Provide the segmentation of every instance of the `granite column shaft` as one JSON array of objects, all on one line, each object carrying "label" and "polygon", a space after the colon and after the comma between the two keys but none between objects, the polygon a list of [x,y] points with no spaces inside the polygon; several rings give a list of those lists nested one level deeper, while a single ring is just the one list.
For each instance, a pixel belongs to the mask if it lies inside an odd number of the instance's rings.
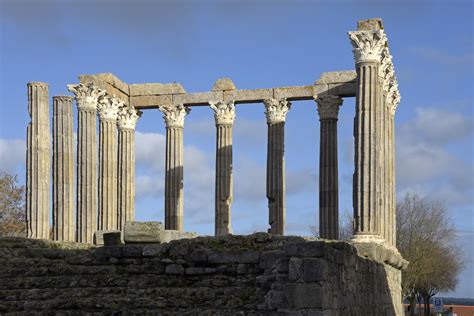
[{"label": "granite column shaft", "polygon": [[26,233],[28,238],[45,239],[50,239],[49,215],[51,210],[50,191],[51,165],[51,145],[48,84],[40,82],[30,82],[28,85],[28,110],[31,120],[27,128],[26,174]]},{"label": "granite column shaft", "polygon": [[74,152],[73,122],[72,107],[72,97],[64,96],[55,96],[53,99],[53,192],[53,239],[60,241],[75,241],[74,226],[74,172],[73,168]]}]

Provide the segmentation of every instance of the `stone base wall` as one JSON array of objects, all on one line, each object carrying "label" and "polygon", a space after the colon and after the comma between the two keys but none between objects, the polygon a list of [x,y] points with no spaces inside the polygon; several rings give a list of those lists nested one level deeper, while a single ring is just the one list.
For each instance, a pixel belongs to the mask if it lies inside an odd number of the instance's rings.
[{"label": "stone base wall", "polygon": [[0,239],[0,314],[16,313],[77,315],[86,312],[104,314],[114,314],[118,312],[160,315],[287,315],[401,315],[400,270],[387,264],[359,256],[357,247],[345,242],[328,242],[288,236],[272,236],[263,232],[248,236],[202,237],[173,241],[166,244],[145,244],[102,247],[93,247],[81,244],[10,238]]}]

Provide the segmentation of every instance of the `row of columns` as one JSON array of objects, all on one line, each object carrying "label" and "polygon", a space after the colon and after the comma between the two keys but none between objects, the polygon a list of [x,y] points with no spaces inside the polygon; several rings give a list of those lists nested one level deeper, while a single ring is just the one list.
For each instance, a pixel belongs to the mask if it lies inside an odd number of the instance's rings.
[{"label": "row of columns", "polygon": [[[338,109],[342,103],[342,97],[328,95],[315,98],[321,119],[321,152],[328,152],[321,155],[320,166],[320,224],[321,237],[331,239],[338,239],[338,227],[337,120]],[[264,101],[268,128],[267,168],[266,195],[268,200],[269,216],[269,232],[283,235],[285,224],[285,171],[284,148],[284,128],[286,115],[291,107],[290,102],[285,99],[270,99]],[[233,101],[228,102],[211,102],[210,106],[214,113],[216,128],[215,218],[215,235],[232,234],[231,219],[231,205],[233,198],[232,141],[232,128],[235,118],[235,106]],[[166,126],[165,189],[165,229],[181,230],[183,226],[183,129],[185,116],[189,113],[189,109],[181,105],[171,107],[160,107]]]},{"label": "row of columns", "polygon": [[[64,96],[53,96],[53,136],[52,143],[53,151],[51,164],[51,139],[49,125],[49,105],[48,86],[44,83],[33,82],[28,84],[29,113],[31,118],[27,131],[27,176],[26,209],[27,237],[32,238],[50,239],[49,215],[51,210],[50,205],[50,185],[51,171],[53,180],[52,187],[52,239],[59,240],[92,243],[95,230],[121,230],[125,222],[134,219],[135,171],[134,130],[140,114],[137,110],[126,106],[118,99],[107,96],[106,92],[90,84],[68,85],[69,90],[75,94],[77,106],[77,165],[75,230],[74,226],[74,162],[72,97]],[[96,137],[96,119],[99,115],[99,144]]]}]

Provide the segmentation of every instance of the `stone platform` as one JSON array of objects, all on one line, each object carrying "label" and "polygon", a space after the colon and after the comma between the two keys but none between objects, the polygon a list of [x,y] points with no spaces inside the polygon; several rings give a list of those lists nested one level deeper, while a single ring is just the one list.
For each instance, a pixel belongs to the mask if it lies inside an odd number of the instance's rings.
[{"label": "stone platform", "polygon": [[161,244],[133,244],[104,247],[97,247],[83,244],[14,238],[0,238],[0,314],[16,313],[77,315],[85,312],[110,315],[122,312],[126,314],[134,313],[156,315],[287,315],[401,315],[400,278],[400,268],[395,266],[398,261],[378,246],[371,250],[366,246],[360,256],[356,247],[346,242],[331,242],[309,238],[286,236],[275,236],[265,233],[258,233],[248,236],[201,237],[177,240]]}]

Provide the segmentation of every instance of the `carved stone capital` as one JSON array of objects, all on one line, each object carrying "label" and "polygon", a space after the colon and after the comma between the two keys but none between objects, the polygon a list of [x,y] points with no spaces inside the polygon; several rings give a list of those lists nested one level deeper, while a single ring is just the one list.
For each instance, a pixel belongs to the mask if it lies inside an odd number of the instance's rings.
[{"label": "carved stone capital", "polygon": [[171,106],[159,106],[159,110],[163,113],[163,118],[167,127],[181,127],[181,129],[184,125],[184,121],[185,117],[191,110],[191,109],[181,104],[177,104],[179,105]]},{"label": "carved stone capital", "polygon": [[353,47],[354,58],[356,63],[367,62],[382,62],[382,53],[383,49],[387,46],[387,38],[383,30],[371,30],[369,31],[352,31],[348,33],[351,43]]},{"label": "carved stone capital", "polygon": [[338,115],[339,109],[343,102],[343,98],[338,96],[332,95],[323,95],[315,98],[317,105],[318,112],[321,120],[329,119],[333,119],[338,120]]},{"label": "carved stone capital", "polygon": [[131,106],[129,107],[125,106],[120,109],[120,110],[118,114],[117,125],[119,130],[135,130],[137,121],[141,117],[142,113],[142,112],[138,110]]},{"label": "carved stone capital", "polygon": [[218,101],[220,102],[210,102],[210,106],[211,108],[214,112],[214,116],[216,125],[233,125],[235,118],[236,113],[235,108],[234,102],[232,101],[228,102],[224,102]]},{"label": "carved stone capital", "polygon": [[85,84],[79,83],[81,84],[71,84],[67,85],[69,91],[75,94],[75,96],[77,103],[78,110],[90,110],[97,111],[98,102],[99,98],[105,95],[106,91],[94,86],[92,83]]},{"label": "carved stone capital", "polygon": [[263,101],[266,109],[265,114],[267,119],[267,123],[271,123],[271,124],[283,122],[285,121],[287,112],[291,109],[291,103],[285,99],[268,99]]},{"label": "carved stone capital", "polygon": [[116,121],[118,116],[119,110],[124,106],[124,102],[114,97],[110,97],[104,96],[99,99],[98,106],[98,115],[101,121]]}]

